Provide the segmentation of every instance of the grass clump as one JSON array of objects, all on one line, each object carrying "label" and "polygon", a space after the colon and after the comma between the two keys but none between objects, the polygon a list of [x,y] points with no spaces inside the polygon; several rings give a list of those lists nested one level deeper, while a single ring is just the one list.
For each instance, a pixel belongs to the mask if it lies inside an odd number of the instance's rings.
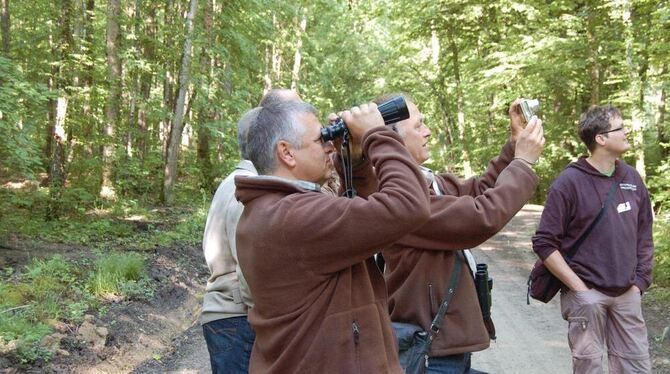
[{"label": "grass clump", "polygon": [[112,253],[96,261],[95,269],[90,278],[89,283],[89,288],[94,295],[102,297],[107,297],[126,296],[130,297],[143,296],[151,296],[153,293],[153,288],[149,286],[148,281],[144,275],[145,262],[142,256],[136,253]]}]

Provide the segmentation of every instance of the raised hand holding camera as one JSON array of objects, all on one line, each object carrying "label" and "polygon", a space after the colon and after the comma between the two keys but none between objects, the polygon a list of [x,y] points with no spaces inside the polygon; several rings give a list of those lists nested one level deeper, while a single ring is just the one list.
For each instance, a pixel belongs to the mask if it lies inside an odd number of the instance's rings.
[{"label": "raised hand holding camera", "polygon": [[536,163],[544,147],[545,141],[543,133],[542,120],[538,119],[537,117],[533,116],[525,128],[520,134],[516,142],[515,153],[514,157],[522,160],[532,165]]}]

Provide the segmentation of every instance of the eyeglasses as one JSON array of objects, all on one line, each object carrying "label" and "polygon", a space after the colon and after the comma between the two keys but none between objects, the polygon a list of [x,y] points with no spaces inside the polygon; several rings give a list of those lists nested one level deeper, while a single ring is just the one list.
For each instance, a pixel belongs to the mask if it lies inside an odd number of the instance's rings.
[{"label": "eyeglasses", "polygon": [[617,128],[602,132],[598,133],[599,134],[605,134],[617,131],[624,130],[624,129],[623,125],[622,127]]}]

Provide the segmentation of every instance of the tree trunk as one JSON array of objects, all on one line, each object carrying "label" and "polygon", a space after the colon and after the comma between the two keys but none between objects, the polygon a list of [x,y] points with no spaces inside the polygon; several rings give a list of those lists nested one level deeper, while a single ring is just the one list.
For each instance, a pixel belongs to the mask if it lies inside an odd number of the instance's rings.
[{"label": "tree trunk", "polygon": [[66,177],[65,164],[66,160],[65,149],[65,137],[64,122],[66,117],[68,102],[67,97],[60,97],[55,101],[56,107],[55,122],[53,126],[53,134],[52,151],[49,168],[49,200],[46,212],[46,220],[51,220],[56,219],[60,216],[61,210],[61,199],[65,184]]},{"label": "tree trunk", "polygon": [[452,28],[448,26],[448,35],[449,43],[452,54],[452,59],[454,79],[456,87],[457,115],[458,131],[459,140],[462,148],[463,172],[464,178],[470,178],[473,174],[471,166],[469,152],[467,144],[467,140],[464,109],[464,100],[461,82],[459,56],[459,49],[454,37]]},{"label": "tree trunk", "polygon": [[[96,128],[95,121],[92,114],[92,97],[96,88],[93,84],[93,62],[83,67],[82,84],[88,93],[84,99],[82,106],[82,112],[85,123],[82,133],[82,139],[93,139]],[[89,57],[89,61],[95,61],[95,53],[93,48],[95,27],[94,23],[95,11],[95,0],[86,0],[86,5],[83,29],[84,31],[84,51]],[[89,141],[84,146],[84,150],[86,157],[93,158],[94,154],[93,143]]]},{"label": "tree trunk", "polygon": [[[201,188],[207,191],[213,191],[214,185],[213,179],[214,179],[210,154],[210,131],[207,125],[213,120],[212,109],[207,105],[201,105],[199,109],[197,129],[197,158],[202,177]],[[211,77],[210,73],[212,69],[212,59],[207,51],[212,50],[213,42],[211,35],[212,31],[212,0],[206,0],[203,17],[203,31],[208,40],[201,51],[200,66],[201,79],[207,80],[207,86],[205,94],[202,97],[201,101],[206,102],[210,99],[211,82],[209,81]]]},{"label": "tree trunk", "polygon": [[[658,107],[658,112],[657,131],[658,141],[661,145],[661,151],[662,159],[668,159],[668,156],[670,156],[670,146],[667,145],[670,143],[670,136],[669,132],[665,123],[666,119],[666,112],[667,90],[664,86],[661,91],[660,101]],[[667,64],[664,64],[661,74],[661,76],[665,76],[667,73]]]},{"label": "tree trunk", "polygon": [[307,17],[306,10],[303,9],[302,19],[301,19],[299,27],[296,31],[297,31],[297,38],[296,47],[292,72],[292,78],[291,89],[292,89],[299,93],[299,75],[301,63],[301,51],[303,42],[302,40],[302,36],[306,31],[307,21]]},{"label": "tree trunk", "polygon": [[631,107],[632,111],[631,116],[632,126],[633,146],[635,157],[635,168],[644,180],[646,176],[643,135],[644,125],[643,95],[644,91],[643,83],[641,77],[642,72],[635,60],[633,25],[632,22],[632,5],[630,1],[625,1],[624,5],[623,18],[625,33],[626,62],[630,83],[628,97],[629,95],[632,105]]},{"label": "tree trunk", "polygon": [[108,0],[107,9],[106,45],[108,72],[107,77],[109,86],[109,90],[105,110],[105,123],[103,129],[104,140],[102,156],[102,184],[100,192],[101,197],[110,199],[115,198],[115,192],[112,180],[112,168],[114,145],[114,133],[118,123],[121,94],[121,63],[118,50],[119,30],[120,0]]},{"label": "tree trunk", "polygon": [[11,29],[10,8],[10,0],[0,0],[1,10],[0,22],[0,26],[2,37],[2,50],[6,56],[10,56],[9,55],[11,44],[10,33]]},{"label": "tree trunk", "polygon": [[[141,103],[138,107],[137,112],[137,119],[138,133],[137,146],[140,159],[144,162],[149,152],[151,137],[148,120],[148,115],[146,106],[150,99],[153,80],[152,72],[144,72],[140,73],[140,97]],[[145,25],[144,31],[147,35],[147,39],[151,40],[156,38],[156,19],[155,7],[151,6],[146,16],[142,15],[139,9],[141,2],[140,0],[136,0],[136,13],[138,28],[140,24]],[[156,53],[151,42],[141,46],[144,59],[148,61],[154,61]],[[152,22],[144,22],[145,19],[152,20]],[[160,135],[156,138],[160,139]]]},{"label": "tree trunk", "polygon": [[597,36],[598,12],[596,6],[593,2],[589,2],[587,6],[588,15],[587,22],[587,38],[588,60],[590,79],[590,105],[597,105],[600,101],[600,93],[599,89],[600,85],[600,72],[599,55],[598,51],[599,47],[599,40]]},{"label": "tree trunk", "polygon": [[172,205],[174,202],[174,186],[177,178],[177,164],[179,153],[181,136],[183,128],[184,113],[186,96],[190,79],[190,71],[192,47],[192,36],[194,27],[193,22],[197,7],[197,0],[190,0],[190,9],[187,16],[186,25],[186,32],[183,50],[183,54],[179,77],[179,91],[175,106],[170,128],[169,144],[167,150],[164,177],[162,200],[165,205]]},{"label": "tree trunk", "polygon": [[59,40],[58,46],[53,41],[53,31],[49,36],[53,59],[58,63],[52,64],[52,76],[49,81],[49,85],[58,98],[50,100],[47,149],[49,160],[48,173],[49,195],[49,201],[47,206],[46,219],[50,220],[59,218],[61,201],[66,179],[66,132],[64,127],[67,113],[69,99],[66,90],[70,85],[71,77],[66,66],[67,59],[71,52],[73,41],[71,26],[72,9],[70,0],[62,0],[59,22],[60,27]]}]

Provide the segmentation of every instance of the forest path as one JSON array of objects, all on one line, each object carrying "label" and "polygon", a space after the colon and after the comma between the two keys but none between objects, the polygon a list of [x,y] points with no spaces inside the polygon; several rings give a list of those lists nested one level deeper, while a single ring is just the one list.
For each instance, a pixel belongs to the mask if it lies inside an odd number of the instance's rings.
[{"label": "forest path", "polygon": [[473,355],[473,368],[492,373],[533,373],[554,374],[571,372],[571,358],[566,336],[567,332],[566,322],[561,318],[558,296],[547,305],[531,299],[530,305],[526,304],[527,278],[537,257],[532,251],[531,238],[537,226],[542,210],[542,206],[526,205],[501,232],[473,251],[478,262],[488,264],[490,274],[494,279],[492,295],[493,300],[492,316],[496,326],[497,340],[491,343],[491,348]]}]

